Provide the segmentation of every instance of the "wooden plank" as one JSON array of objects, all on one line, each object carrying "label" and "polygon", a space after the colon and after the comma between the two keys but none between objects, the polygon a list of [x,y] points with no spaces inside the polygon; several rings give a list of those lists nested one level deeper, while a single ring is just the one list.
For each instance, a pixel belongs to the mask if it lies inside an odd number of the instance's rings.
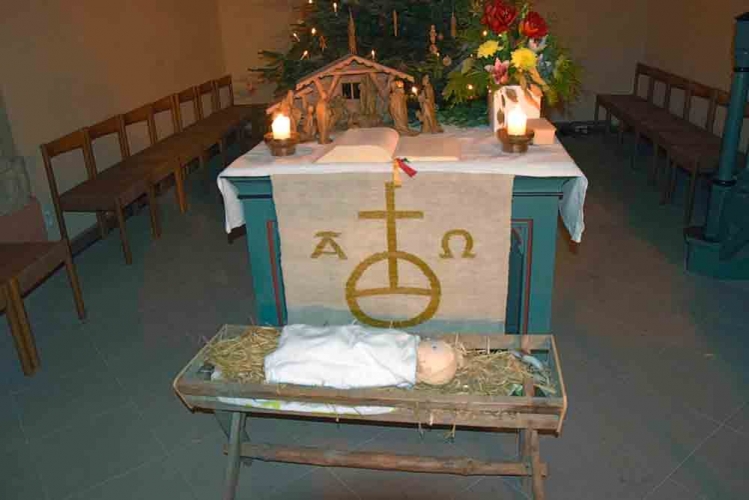
[{"label": "wooden plank", "polygon": [[191,381],[179,380],[176,389],[184,395],[234,398],[248,398],[314,402],[355,406],[388,406],[402,408],[418,407],[425,410],[477,411],[503,413],[533,413],[559,415],[563,406],[562,401],[555,398],[536,397],[526,398],[513,396],[495,397],[464,395],[454,395],[394,389],[360,389],[342,390],[338,389],[269,384],[259,384],[201,381],[197,380]]},{"label": "wooden plank", "polygon": [[[360,468],[374,470],[393,470],[409,472],[434,473],[468,476],[529,476],[534,473],[528,464],[517,462],[493,462],[478,460],[467,457],[442,457],[341,450],[324,448],[262,444],[242,444],[240,456],[270,462],[279,462],[331,467]],[[539,462],[537,471],[542,475],[546,470],[546,465]]]},{"label": "wooden plank", "polygon": [[493,431],[532,428],[545,431],[555,431],[558,426],[558,416],[554,415],[466,412],[459,412],[440,410],[398,409],[392,412],[378,415],[360,415],[354,414],[346,415],[326,414],[306,412],[297,412],[249,407],[226,403],[219,401],[215,398],[187,396],[186,405],[191,408],[230,411],[242,411],[252,415],[295,419],[316,418],[314,419],[348,423],[367,422],[405,424],[451,428],[452,427],[483,429]]},{"label": "wooden plank", "polygon": [[232,414],[230,435],[228,447],[227,467],[225,477],[225,487],[223,500],[234,500],[236,496],[236,492],[240,469],[241,447],[241,434],[243,430],[245,418],[244,414],[240,412],[236,412]]},{"label": "wooden plank", "polygon": [[545,500],[545,495],[543,485],[543,477],[546,470],[540,458],[539,436],[537,431],[533,429],[528,430],[530,441],[530,456],[532,472],[532,498],[535,500]]},{"label": "wooden plank", "polygon": [[558,387],[561,392],[561,396],[563,407],[559,419],[558,426],[556,430],[557,437],[561,434],[562,428],[568,409],[568,400],[564,381],[563,374],[558,352],[554,338],[552,336],[551,340],[553,357],[549,358],[550,368],[552,364],[553,359],[553,373],[555,373],[558,378]]}]

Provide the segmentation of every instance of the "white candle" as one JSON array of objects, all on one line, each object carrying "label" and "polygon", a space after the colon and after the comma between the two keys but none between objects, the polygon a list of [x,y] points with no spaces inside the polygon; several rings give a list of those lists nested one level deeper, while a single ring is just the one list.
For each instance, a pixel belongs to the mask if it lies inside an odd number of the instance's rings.
[{"label": "white candle", "polygon": [[507,131],[508,135],[518,136],[522,136],[526,134],[526,130],[527,118],[521,107],[522,106],[516,106],[507,114]]},{"label": "white candle", "polygon": [[290,118],[286,116],[282,115],[278,115],[272,122],[272,129],[273,139],[278,140],[289,139],[291,135],[290,124]]}]

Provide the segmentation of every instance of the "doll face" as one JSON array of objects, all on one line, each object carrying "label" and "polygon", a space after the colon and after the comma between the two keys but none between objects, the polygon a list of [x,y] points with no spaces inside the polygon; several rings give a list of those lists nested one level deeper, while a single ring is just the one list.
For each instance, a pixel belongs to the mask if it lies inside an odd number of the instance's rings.
[{"label": "doll face", "polygon": [[418,348],[417,379],[421,382],[434,385],[442,385],[447,383],[453,378],[458,367],[458,356],[454,348],[446,342],[437,340],[426,340],[421,342]]}]

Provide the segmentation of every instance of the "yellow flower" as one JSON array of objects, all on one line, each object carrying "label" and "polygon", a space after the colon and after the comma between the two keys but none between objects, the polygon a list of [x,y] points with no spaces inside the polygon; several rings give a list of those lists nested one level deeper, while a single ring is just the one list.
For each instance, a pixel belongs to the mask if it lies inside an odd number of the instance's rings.
[{"label": "yellow flower", "polygon": [[478,57],[483,58],[490,57],[500,50],[499,42],[495,40],[488,40],[479,46],[478,51]]},{"label": "yellow flower", "polygon": [[518,69],[524,71],[530,70],[536,67],[537,61],[537,55],[531,50],[527,48],[521,48],[512,52],[511,57],[512,64]]}]

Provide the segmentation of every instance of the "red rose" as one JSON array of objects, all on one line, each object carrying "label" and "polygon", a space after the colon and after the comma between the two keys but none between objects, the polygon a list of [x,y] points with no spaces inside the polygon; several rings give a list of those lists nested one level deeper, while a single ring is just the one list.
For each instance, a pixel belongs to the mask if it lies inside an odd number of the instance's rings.
[{"label": "red rose", "polygon": [[542,16],[536,12],[530,11],[520,23],[520,33],[525,36],[535,39],[542,38],[548,34],[548,28],[546,23]]},{"label": "red rose", "polygon": [[514,6],[506,4],[503,0],[488,0],[484,6],[484,13],[481,22],[493,31],[497,35],[501,34],[507,31],[518,16],[518,11]]}]

